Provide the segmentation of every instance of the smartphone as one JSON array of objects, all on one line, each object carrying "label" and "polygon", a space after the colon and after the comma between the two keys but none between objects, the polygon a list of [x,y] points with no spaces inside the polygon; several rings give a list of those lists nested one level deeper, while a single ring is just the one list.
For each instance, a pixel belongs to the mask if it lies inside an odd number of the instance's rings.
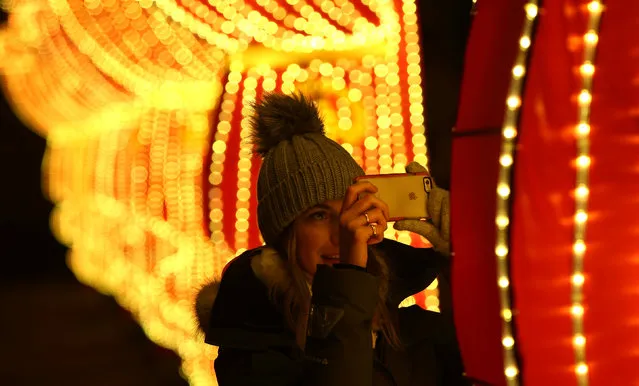
[{"label": "smartphone", "polygon": [[404,219],[428,219],[429,215],[427,212],[427,200],[433,186],[432,179],[428,172],[422,172],[418,173],[387,174],[375,175],[367,175],[355,178],[355,181],[368,181],[377,187],[378,191],[375,195],[387,204],[389,208],[389,221],[398,221]]}]

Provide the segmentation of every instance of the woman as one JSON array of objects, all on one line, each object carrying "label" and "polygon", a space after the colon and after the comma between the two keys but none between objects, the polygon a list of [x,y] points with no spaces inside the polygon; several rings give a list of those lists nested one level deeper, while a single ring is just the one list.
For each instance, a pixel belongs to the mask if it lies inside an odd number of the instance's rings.
[{"label": "woman", "polygon": [[[375,196],[376,187],[369,183],[353,183],[354,178],[364,175],[363,170],[339,144],[327,138],[316,106],[302,95],[267,94],[256,107],[252,122],[253,142],[263,161],[258,179],[258,224],[266,246],[245,252],[227,266],[219,283],[213,283],[202,290],[197,299],[198,316],[208,344],[220,346],[214,369],[220,386],[253,385],[293,386],[452,385],[464,384],[461,362],[452,326],[444,322],[440,315],[417,307],[397,308],[403,299],[426,288],[448,260],[431,249],[418,249],[383,238],[388,218],[388,206]],[[424,222],[406,221],[396,223],[396,228],[414,230],[428,237],[445,254],[448,248],[446,232]],[[442,189],[436,189],[438,195],[444,196]],[[438,215],[434,224],[442,225]],[[411,168],[423,168],[412,163]]]}]

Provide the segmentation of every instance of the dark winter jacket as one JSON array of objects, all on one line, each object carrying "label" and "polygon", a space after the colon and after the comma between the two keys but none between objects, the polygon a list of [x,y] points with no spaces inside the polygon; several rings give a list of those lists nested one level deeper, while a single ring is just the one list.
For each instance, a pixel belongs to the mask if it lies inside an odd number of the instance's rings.
[{"label": "dark winter jacket", "polygon": [[219,353],[214,365],[217,378],[221,386],[253,385],[258,386],[379,386],[383,385],[414,386],[466,385],[462,375],[463,369],[452,324],[440,314],[423,310],[417,306],[397,308],[403,299],[424,289],[434,280],[446,259],[430,249],[418,249],[390,240],[385,240],[374,247],[384,253],[390,273],[388,304],[395,316],[402,345],[400,350],[392,349],[381,334],[373,350],[371,336],[372,320],[377,301],[378,279],[364,270],[345,265],[334,267],[319,265],[313,280],[307,342],[304,351],[298,348],[294,336],[268,297],[269,290],[284,288],[291,283],[282,260],[272,249],[260,248],[245,252],[228,265],[220,282],[206,286],[198,296],[198,316],[208,344],[219,346]]}]

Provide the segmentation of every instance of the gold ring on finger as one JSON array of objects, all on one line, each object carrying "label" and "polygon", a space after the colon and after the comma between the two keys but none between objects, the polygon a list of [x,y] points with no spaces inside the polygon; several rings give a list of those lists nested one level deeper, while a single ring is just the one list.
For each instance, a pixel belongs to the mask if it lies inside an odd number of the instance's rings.
[{"label": "gold ring on finger", "polygon": [[363,214],[365,217],[367,225],[370,225],[370,219],[367,212],[364,212]]}]

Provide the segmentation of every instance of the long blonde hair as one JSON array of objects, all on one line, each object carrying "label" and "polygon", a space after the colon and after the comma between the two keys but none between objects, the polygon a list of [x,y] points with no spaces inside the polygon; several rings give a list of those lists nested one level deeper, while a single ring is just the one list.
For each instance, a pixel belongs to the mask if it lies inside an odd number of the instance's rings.
[{"label": "long blonde hair", "polygon": [[[296,247],[297,243],[295,232],[293,226],[289,226],[283,233],[280,244],[275,248],[282,257],[286,259],[286,267],[293,283],[282,293],[277,293],[273,287],[268,295],[281,311],[287,324],[295,334],[297,344],[303,349],[305,345],[307,325],[311,296],[310,290],[306,275],[298,263]],[[387,342],[395,349],[399,349],[401,344],[396,327],[396,322],[388,307],[387,298],[389,286],[389,270],[381,252],[369,247],[369,256],[366,270],[380,279],[380,284],[378,292],[378,301],[373,320],[373,330],[381,332]]]}]

